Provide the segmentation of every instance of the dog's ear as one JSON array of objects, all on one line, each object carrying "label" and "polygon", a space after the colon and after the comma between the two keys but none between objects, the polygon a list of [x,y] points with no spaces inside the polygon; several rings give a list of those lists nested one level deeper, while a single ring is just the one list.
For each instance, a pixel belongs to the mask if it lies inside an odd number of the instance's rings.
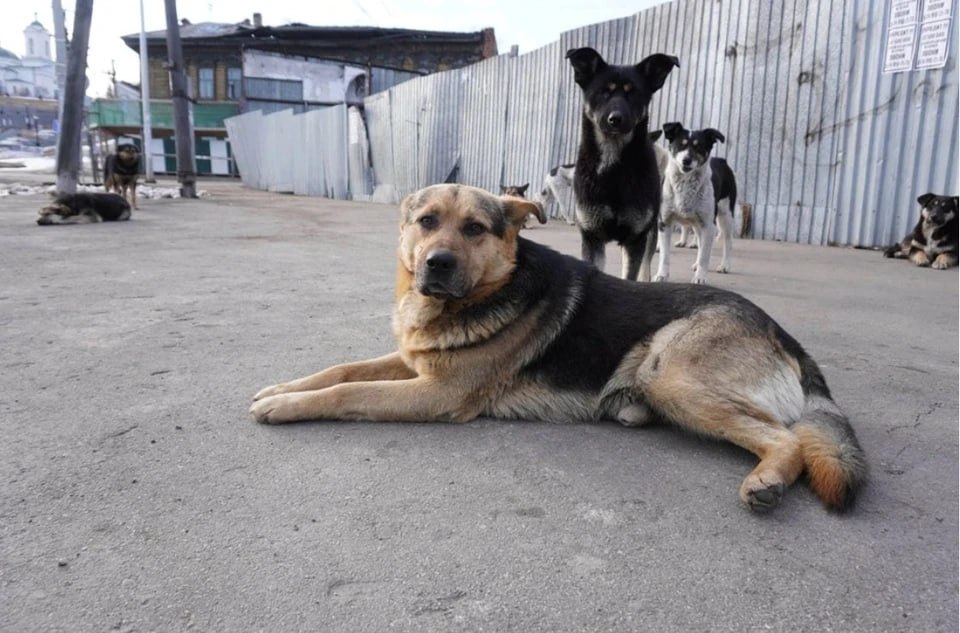
[{"label": "dog's ear", "polygon": [[709,135],[714,142],[718,141],[722,143],[726,142],[723,134],[717,130],[712,128],[707,128],[703,131]]},{"label": "dog's ear", "polygon": [[506,193],[507,187],[503,185],[500,185],[500,194],[502,195]]},{"label": "dog's ear", "polygon": [[596,50],[588,47],[573,49],[568,50],[565,57],[570,60],[575,72],[574,77],[576,83],[582,87],[586,87],[594,76],[599,72],[607,67],[607,64]]},{"label": "dog's ear", "polygon": [[508,221],[515,226],[519,227],[523,225],[528,215],[532,215],[536,217],[541,224],[545,224],[547,221],[543,205],[538,202],[515,197],[501,197],[501,199]]},{"label": "dog's ear", "polygon": [[654,92],[660,89],[663,85],[666,78],[674,67],[679,67],[679,61],[677,57],[657,53],[647,57],[637,64],[636,67],[641,74],[647,79],[650,90]]},{"label": "dog's ear", "polygon": [[661,129],[657,129],[648,133],[648,137],[651,142],[656,142],[660,137],[663,133]]},{"label": "dog's ear", "polygon": [[519,191],[521,195],[525,195],[529,187],[529,183],[527,183],[523,185],[519,187],[518,188],[518,192]]},{"label": "dog's ear", "polygon": [[422,196],[421,191],[416,191],[402,198],[400,206],[401,226],[405,226],[409,223],[412,210],[420,205],[420,200]]},{"label": "dog's ear", "polygon": [[917,201],[920,205],[924,207],[928,205],[935,197],[936,199],[936,194],[931,193],[927,193],[918,197]]},{"label": "dog's ear", "polygon": [[684,129],[682,123],[677,122],[664,123],[662,127],[665,138],[669,141],[671,141],[679,136]]}]

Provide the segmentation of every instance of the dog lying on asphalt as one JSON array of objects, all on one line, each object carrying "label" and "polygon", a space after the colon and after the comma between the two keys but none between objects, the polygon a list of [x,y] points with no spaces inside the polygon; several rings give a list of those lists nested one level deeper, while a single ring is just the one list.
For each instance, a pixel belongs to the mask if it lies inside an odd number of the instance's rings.
[{"label": "dog lying on asphalt", "polygon": [[735,177],[732,170],[724,159],[710,157],[714,144],[725,140],[723,134],[712,128],[695,131],[686,130],[680,123],[663,124],[664,135],[670,144],[669,152],[671,157],[664,174],[663,185],[663,200],[660,212],[660,259],[655,281],[665,281],[669,276],[670,237],[673,223],[689,226],[696,236],[699,249],[692,283],[705,284],[714,239],[718,226],[723,247],[721,262],[716,271],[729,273],[732,248],[733,214],[737,193]]},{"label": "dog lying on asphalt", "polygon": [[944,196],[928,193],[920,196],[917,200],[921,207],[920,219],[911,234],[907,236],[899,243],[885,249],[884,256],[890,258],[905,258],[922,267],[929,266],[935,269],[945,269],[957,265],[960,252],[960,239],[958,235],[958,196]]},{"label": "dog lying on asphalt", "polygon": [[609,65],[592,47],[569,50],[566,55],[574,69],[574,78],[583,95],[581,133],[575,166],[574,185],[577,223],[581,231],[581,257],[603,271],[606,244],[615,240],[623,249],[622,275],[625,279],[650,281],[650,267],[657,236],[655,228],[661,201],[660,178],[653,146],[648,135],[649,105],[653,94],[661,88],[672,69],[679,66],[678,58],[662,54],[650,55],[635,65]]},{"label": "dog lying on asphalt", "polygon": [[80,192],[71,194],[60,194],[48,205],[40,210],[37,224],[42,225],[95,223],[106,221],[119,221],[128,220],[131,215],[130,204],[122,197],[114,193],[92,193]]},{"label": "dog lying on asphalt", "polygon": [[140,167],[140,153],[136,146],[130,143],[119,144],[116,151],[106,157],[104,167],[104,187],[107,192],[114,191],[124,197],[129,199],[130,204],[134,209],[138,208],[136,193],[137,183]]},{"label": "dog lying on asphalt", "polygon": [[591,265],[519,236],[528,214],[545,223],[542,206],[519,198],[501,197],[464,185],[435,185],[409,195],[402,203],[394,325],[399,350],[380,358],[335,366],[305,378],[264,388],[255,395],[251,411],[259,423],[278,423],[308,420],[439,421],[465,422],[481,416],[557,421],[615,420],[632,427],[658,418],[739,445],[761,457],[759,463],[740,485],[739,497],[756,512],[778,505],[784,491],[805,471],[815,493],[828,507],[839,510],[849,507],[866,476],[865,458],[848,420],[833,400],[818,366],[802,347],[761,309],[737,294],[705,286],[633,283],[604,274]]}]

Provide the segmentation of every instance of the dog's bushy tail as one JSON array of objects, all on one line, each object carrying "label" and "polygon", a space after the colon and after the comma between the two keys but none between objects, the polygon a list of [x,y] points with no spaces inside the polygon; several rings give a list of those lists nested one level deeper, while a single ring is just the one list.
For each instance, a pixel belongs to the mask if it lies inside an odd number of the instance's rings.
[{"label": "dog's bushy tail", "polygon": [[810,487],[828,508],[841,512],[850,508],[853,504],[858,492],[866,482],[868,470],[864,453],[847,418],[832,398],[821,371],[812,358],[805,354],[799,359],[801,370],[801,382],[805,399],[804,411],[799,421],[791,427],[800,440],[804,463]]}]

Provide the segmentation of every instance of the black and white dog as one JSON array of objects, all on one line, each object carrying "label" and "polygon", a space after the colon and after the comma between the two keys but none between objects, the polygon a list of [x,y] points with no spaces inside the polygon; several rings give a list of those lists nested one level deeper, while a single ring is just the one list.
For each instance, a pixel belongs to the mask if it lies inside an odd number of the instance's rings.
[{"label": "black and white dog", "polygon": [[939,195],[927,193],[918,197],[917,201],[921,205],[920,218],[913,231],[900,242],[885,249],[883,256],[893,258],[906,258],[918,266],[939,269],[946,269],[957,265],[960,258],[960,236],[958,236],[958,211],[960,211],[960,197]]},{"label": "black and white dog", "polygon": [[660,178],[653,146],[648,136],[649,106],[653,94],[662,87],[672,69],[679,66],[678,58],[662,54],[650,55],[635,65],[608,65],[592,47],[568,50],[566,55],[574,69],[574,79],[583,92],[581,135],[575,167],[574,184],[577,220],[582,240],[581,257],[603,270],[606,242],[616,241],[624,251],[622,277],[632,280],[649,280],[656,235],[654,227],[660,205]]},{"label": "black and white dog", "polygon": [[732,247],[733,221],[733,210],[736,203],[737,189],[733,171],[724,159],[710,157],[714,144],[725,141],[723,134],[712,128],[689,132],[679,123],[663,124],[664,136],[668,140],[671,157],[664,175],[663,190],[663,203],[660,210],[660,259],[655,281],[666,281],[669,276],[670,234],[674,223],[685,225],[694,231],[699,247],[692,283],[705,284],[714,237],[718,226],[723,246],[722,258],[717,272],[729,272]]}]

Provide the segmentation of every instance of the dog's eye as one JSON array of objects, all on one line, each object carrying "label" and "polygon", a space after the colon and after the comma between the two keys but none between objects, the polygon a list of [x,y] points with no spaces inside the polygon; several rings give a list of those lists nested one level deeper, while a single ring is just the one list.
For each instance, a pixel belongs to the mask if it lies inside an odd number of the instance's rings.
[{"label": "dog's eye", "polygon": [[628,82],[623,84],[623,89],[624,93],[629,93],[633,88],[632,84]]},{"label": "dog's eye", "polygon": [[612,93],[616,91],[617,86],[615,83],[611,82],[606,85],[608,92]]},{"label": "dog's eye", "polygon": [[418,223],[420,224],[423,229],[430,230],[435,229],[439,225],[439,221],[435,215],[424,215],[418,219]]},{"label": "dog's eye", "polygon": [[470,222],[465,224],[463,228],[463,233],[468,237],[474,237],[478,236],[482,234],[486,231],[486,227],[484,225],[477,222]]}]

